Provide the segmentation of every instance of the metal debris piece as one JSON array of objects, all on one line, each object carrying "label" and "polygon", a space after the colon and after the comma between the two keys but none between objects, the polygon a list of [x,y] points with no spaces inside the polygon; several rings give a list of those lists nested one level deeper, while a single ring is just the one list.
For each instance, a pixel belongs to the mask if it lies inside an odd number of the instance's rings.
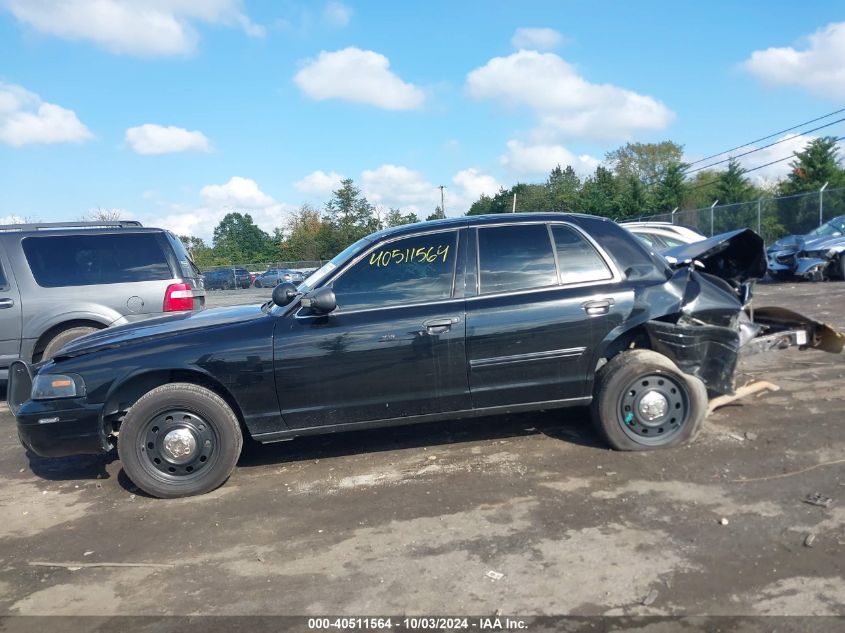
[{"label": "metal debris piece", "polygon": [[718,408],[724,406],[749,395],[766,391],[779,391],[780,387],[772,383],[765,381],[758,381],[743,386],[735,390],[735,394],[718,396],[710,401],[707,413],[711,413]]},{"label": "metal debris piece", "polygon": [[719,523],[724,526],[727,526],[729,523],[728,519],[723,517],[723,518],[720,519]]},{"label": "metal debris piece", "polygon": [[502,579],[504,575],[505,574],[491,570],[486,573],[486,576],[490,578],[495,581]]},{"label": "metal debris piece", "polygon": [[654,603],[660,593],[655,589],[651,589],[642,601],[641,604],[648,606]]},{"label": "metal debris piece", "polygon": [[833,499],[829,497],[825,497],[819,493],[809,493],[802,501],[805,503],[816,506],[827,508],[833,503]]},{"label": "metal debris piece", "polygon": [[815,534],[811,533],[808,533],[805,537],[803,542],[804,546],[809,547],[813,547],[813,544],[815,540]]}]

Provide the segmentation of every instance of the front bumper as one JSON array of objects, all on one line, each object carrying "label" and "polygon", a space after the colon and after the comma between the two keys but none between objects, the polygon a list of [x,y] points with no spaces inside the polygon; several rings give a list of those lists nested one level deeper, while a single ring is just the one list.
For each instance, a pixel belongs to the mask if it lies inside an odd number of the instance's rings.
[{"label": "front bumper", "polygon": [[37,401],[29,400],[32,381],[32,372],[30,367],[22,361],[17,361],[10,366],[8,392],[9,406],[16,419],[19,439],[25,448],[42,457],[58,457],[85,454],[100,454],[112,449],[102,418],[102,404],[87,404],[85,397]]}]

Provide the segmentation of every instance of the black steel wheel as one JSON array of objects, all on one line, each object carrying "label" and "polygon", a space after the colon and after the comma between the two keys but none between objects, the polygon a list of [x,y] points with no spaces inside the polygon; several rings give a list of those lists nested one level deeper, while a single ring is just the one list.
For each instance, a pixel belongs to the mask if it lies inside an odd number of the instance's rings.
[{"label": "black steel wheel", "polygon": [[242,438],[238,420],[225,400],[211,390],[189,383],[174,383],[155,388],[143,396],[130,408],[121,425],[118,440],[118,451],[127,475],[138,487],[153,496],[167,498],[197,495],[215,489],[227,479],[235,467],[242,445]]},{"label": "black steel wheel", "polygon": [[592,408],[592,415],[595,425],[611,446],[619,450],[644,450],[676,446],[692,440],[699,432],[707,412],[708,400],[705,384],[699,379],[683,373],[666,357],[650,350],[630,350],[617,355],[598,372]]}]

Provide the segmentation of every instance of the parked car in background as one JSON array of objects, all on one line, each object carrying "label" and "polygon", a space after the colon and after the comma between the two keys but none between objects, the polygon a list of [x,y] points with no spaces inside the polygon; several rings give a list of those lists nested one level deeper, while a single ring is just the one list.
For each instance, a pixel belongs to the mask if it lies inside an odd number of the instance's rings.
[{"label": "parked car in background", "polygon": [[832,278],[845,279],[845,216],[838,216],[804,235],[788,235],[773,243],[767,250],[768,273],[775,279],[787,279],[795,276],[806,279],[819,280]]},{"label": "parked car in background", "polygon": [[624,222],[620,225],[633,233],[645,243],[657,252],[661,253],[671,248],[704,240],[706,237],[693,228],[666,222]]},{"label": "parked car in background", "polygon": [[304,281],[304,275],[298,271],[287,269],[271,269],[255,277],[253,284],[257,288],[266,287],[274,287],[281,283],[286,282],[292,283],[297,286]]},{"label": "parked car in background", "polygon": [[19,358],[31,363],[49,359],[68,342],[109,326],[135,323],[165,313],[203,310],[205,296],[199,272],[176,235],[162,229],[143,227],[136,221],[21,224],[0,226],[0,380],[5,380],[10,363]]},{"label": "parked car in background", "polygon": [[245,289],[250,287],[250,272],[243,268],[231,267],[227,268],[222,268],[208,272],[203,273],[204,283],[206,289],[234,289],[238,288]]},{"label": "parked car in background", "polygon": [[38,455],[51,456],[109,452],[115,439],[124,471],[135,485],[155,497],[178,497],[207,492],[222,484],[235,468],[245,433],[260,442],[275,442],[307,435],[590,404],[595,425],[610,446],[622,450],[646,450],[678,446],[696,438],[708,410],[708,394],[732,393],[739,354],[798,345],[842,352],[842,336],[817,322],[779,308],[747,309],[753,277],[766,271],[762,239],[748,229],[687,246],[679,261],[701,264],[672,267],[617,224],[604,218],[560,213],[456,217],[387,229],[353,243],[298,287],[286,282],[274,288],[272,300],[260,306],[236,306],[162,319],[137,327],[114,328],[68,345],[52,362],[38,366],[16,361],[10,371],[9,402],[22,443]]}]

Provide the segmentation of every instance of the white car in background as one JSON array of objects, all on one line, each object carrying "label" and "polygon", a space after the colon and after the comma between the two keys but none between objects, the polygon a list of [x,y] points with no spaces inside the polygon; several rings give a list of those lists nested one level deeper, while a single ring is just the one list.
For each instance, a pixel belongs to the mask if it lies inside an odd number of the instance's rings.
[{"label": "white car in background", "polygon": [[658,253],[677,246],[698,242],[707,238],[693,228],[674,224],[667,222],[624,222],[619,224],[632,233]]}]

